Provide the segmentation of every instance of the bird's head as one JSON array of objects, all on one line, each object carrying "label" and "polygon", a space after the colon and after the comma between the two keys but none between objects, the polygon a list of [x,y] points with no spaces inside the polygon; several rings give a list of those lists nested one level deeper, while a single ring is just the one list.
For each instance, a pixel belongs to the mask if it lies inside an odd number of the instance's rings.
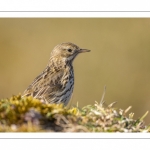
[{"label": "bird's head", "polygon": [[56,46],[51,53],[51,58],[55,59],[56,58],[62,59],[63,61],[68,62],[72,62],[74,59],[79,53],[90,52],[90,50],[80,48],[76,45],[72,43],[68,42],[66,43],[62,43]]}]

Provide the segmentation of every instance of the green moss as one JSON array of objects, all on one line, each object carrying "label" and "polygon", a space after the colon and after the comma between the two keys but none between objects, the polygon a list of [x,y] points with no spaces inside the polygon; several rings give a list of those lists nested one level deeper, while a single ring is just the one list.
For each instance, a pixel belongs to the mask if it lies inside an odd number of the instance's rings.
[{"label": "green moss", "polygon": [[145,125],[143,120],[147,114],[147,112],[140,118],[136,120],[133,119],[133,113],[130,113],[127,117],[127,113],[131,107],[125,110],[118,110],[112,107],[113,104],[108,105],[110,106],[105,107],[101,104],[95,103],[95,105],[88,105],[82,108],[75,107],[69,108],[65,107],[61,104],[46,104],[42,103],[38,100],[31,97],[27,97],[21,98],[22,95],[14,96],[8,99],[0,99],[0,131],[3,132],[150,132],[150,127]]}]

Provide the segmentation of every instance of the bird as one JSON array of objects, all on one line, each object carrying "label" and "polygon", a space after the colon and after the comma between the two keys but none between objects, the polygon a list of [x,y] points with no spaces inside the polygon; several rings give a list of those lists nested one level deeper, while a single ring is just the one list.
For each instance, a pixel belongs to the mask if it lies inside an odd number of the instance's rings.
[{"label": "bird", "polygon": [[26,97],[31,96],[35,98],[36,99],[38,99],[44,103],[48,104],[50,103],[54,103],[58,104],[62,103],[66,106],[71,98],[72,92],[73,94],[74,84],[74,75],[73,62],[77,55],[81,53],[87,52],[91,51],[87,49],[83,49],[76,45],[70,42],[64,42],[54,47],[50,55],[50,58],[46,67],[41,74],[37,76],[24,92],[22,97]]}]

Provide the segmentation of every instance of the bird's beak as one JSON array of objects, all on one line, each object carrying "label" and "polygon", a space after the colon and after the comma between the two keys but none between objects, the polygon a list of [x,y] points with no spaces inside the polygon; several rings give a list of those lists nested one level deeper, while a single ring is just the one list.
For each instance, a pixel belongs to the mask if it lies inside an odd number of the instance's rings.
[{"label": "bird's beak", "polygon": [[79,53],[90,52],[90,50],[86,49],[81,49],[80,48]]}]

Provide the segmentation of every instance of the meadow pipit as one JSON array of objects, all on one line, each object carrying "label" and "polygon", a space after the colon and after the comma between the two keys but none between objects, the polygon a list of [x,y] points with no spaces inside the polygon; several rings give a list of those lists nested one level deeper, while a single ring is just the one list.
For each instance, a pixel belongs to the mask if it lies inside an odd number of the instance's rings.
[{"label": "meadow pipit", "polygon": [[74,82],[74,76],[73,63],[72,65],[74,58],[80,53],[87,52],[91,51],[89,50],[80,48],[76,45],[72,43],[68,42],[66,43],[62,43],[58,45],[52,50],[50,58],[47,66],[41,74],[35,78],[31,85],[24,91],[24,95],[22,96],[33,96],[33,97],[45,102],[46,103],[64,103],[64,105],[67,105],[70,99],[73,92]]}]

